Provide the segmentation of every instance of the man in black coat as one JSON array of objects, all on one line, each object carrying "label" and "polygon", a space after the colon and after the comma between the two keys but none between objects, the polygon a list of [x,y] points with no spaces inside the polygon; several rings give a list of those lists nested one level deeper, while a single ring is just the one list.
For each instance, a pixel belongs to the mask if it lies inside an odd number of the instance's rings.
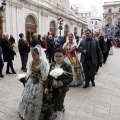
[{"label": "man in black coat", "polygon": [[110,48],[112,45],[111,41],[108,37],[108,35],[104,35],[104,41],[106,48],[106,52],[104,54],[104,62],[105,64],[107,59],[109,54]]},{"label": "man in black coat", "polygon": [[9,40],[9,41],[11,44],[12,46],[15,42],[15,40],[11,34]]},{"label": "man in black coat", "polygon": [[13,48],[8,40],[9,35],[6,33],[3,35],[3,39],[2,46],[1,45],[3,52],[3,56],[4,62],[7,62],[7,67],[6,74],[11,74],[9,71],[9,67],[10,67],[13,74],[17,74],[16,73],[13,67],[13,63],[12,60],[14,60]]},{"label": "man in black coat", "polygon": [[54,42],[51,34],[50,36],[49,34],[47,42],[48,44],[48,51],[49,59],[49,63],[51,63],[51,58],[53,63],[54,61],[54,53],[55,49]]},{"label": "man in black coat", "polygon": [[33,47],[33,48],[37,45],[39,44],[38,38],[38,34],[36,33],[34,33],[32,38],[31,47]]},{"label": "man in black coat", "polygon": [[[103,36],[99,36],[98,39],[99,44],[103,55],[104,57],[104,52],[106,52],[106,46],[104,41],[104,37]],[[100,60],[98,55],[98,63],[96,69],[96,74],[98,71],[100,66],[101,68],[102,66],[102,62],[101,64]]]},{"label": "man in black coat", "polygon": [[30,51],[30,47],[28,43],[26,43],[28,42],[24,40],[24,34],[20,33],[19,36],[20,38],[18,42],[18,47],[21,59],[22,65],[21,70],[23,70],[23,72],[27,72],[26,66],[27,64],[28,58],[28,54]]},{"label": "man in black coat", "polygon": [[98,56],[99,54],[100,61],[103,62],[103,55],[101,50],[99,44],[98,40],[92,38],[92,34],[90,30],[88,28],[85,32],[86,38],[85,40],[82,40],[78,48],[81,53],[81,62],[83,66],[85,75],[85,84],[83,88],[85,88],[89,87],[89,83],[91,80],[92,86],[95,86],[94,77],[95,77],[96,67],[98,60]]}]

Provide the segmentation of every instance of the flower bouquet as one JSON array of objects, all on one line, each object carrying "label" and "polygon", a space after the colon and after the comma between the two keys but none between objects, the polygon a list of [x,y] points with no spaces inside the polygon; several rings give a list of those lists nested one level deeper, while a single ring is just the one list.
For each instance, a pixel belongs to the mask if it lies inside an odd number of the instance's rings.
[{"label": "flower bouquet", "polygon": [[[59,77],[64,74],[67,76],[72,77],[74,76],[70,73],[66,71],[65,71],[61,68],[56,68],[50,71],[52,72],[48,73],[51,74],[49,75],[53,77],[53,82],[52,86],[56,88],[61,88],[57,85],[57,81],[60,80]],[[60,91],[61,91],[61,90],[60,89]]]},{"label": "flower bouquet", "polygon": [[33,73],[34,77],[34,83],[38,82],[36,81],[41,81],[43,83],[41,84],[46,84],[46,80],[43,80],[41,75],[39,73],[35,72]]},{"label": "flower bouquet", "polygon": [[27,75],[25,74],[19,74],[17,77],[18,80],[23,83],[24,88],[25,86],[26,81],[27,83]]}]

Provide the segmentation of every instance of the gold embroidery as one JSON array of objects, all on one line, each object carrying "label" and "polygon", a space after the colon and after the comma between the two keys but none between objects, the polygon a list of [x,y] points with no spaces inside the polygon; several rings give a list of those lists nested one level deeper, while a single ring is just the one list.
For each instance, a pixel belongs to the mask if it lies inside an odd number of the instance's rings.
[{"label": "gold embroidery", "polygon": [[80,67],[79,62],[77,56],[75,57],[76,59],[76,64],[74,61],[70,53],[68,51],[67,56],[70,61],[70,63],[74,66],[74,70],[76,74],[78,79],[80,79]]}]

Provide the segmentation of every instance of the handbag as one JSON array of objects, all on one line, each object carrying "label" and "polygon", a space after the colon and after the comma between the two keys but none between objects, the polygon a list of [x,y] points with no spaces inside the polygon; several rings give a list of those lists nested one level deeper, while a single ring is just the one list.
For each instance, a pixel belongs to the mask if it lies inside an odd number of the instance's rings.
[{"label": "handbag", "polygon": [[15,53],[14,49],[12,49],[12,55],[16,55],[16,51]]}]

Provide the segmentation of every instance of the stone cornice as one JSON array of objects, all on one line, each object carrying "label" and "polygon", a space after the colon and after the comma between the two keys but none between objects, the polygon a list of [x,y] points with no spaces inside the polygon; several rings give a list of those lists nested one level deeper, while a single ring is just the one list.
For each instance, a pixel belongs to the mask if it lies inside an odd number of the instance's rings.
[{"label": "stone cornice", "polygon": [[107,7],[116,6],[120,6],[120,4],[109,4],[107,5],[103,5],[103,7]]},{"label": "stone cornice", "polygon": [[16,7],[20,9],[22,9],[23,5],[21,5],[21,4],[14,1],[6,0],[9,4],[11,6]]},{"label": "stone cornice", "polygon": [[[83,24],[88,24],[84,21],[83,21],[75,15],[71,14],[70,13],[69,9],[68,12],[64,11],[59,5],[52,2],[46,0],[44,1],[46,5],[47,4],[49,5],[45,6],[41,1],[41,4],[39,4],[30,0],[25,0],[28,2],[35,5],[37,4],[37,6],[44,8],[42,9],[47,9],[47,10],[52,12],[56,14],[64,17],[68,19],[72,20],[76,22],[78,22],[82,24],[85,23]],[[45,14],[47,14],[46,12]],[[43,16],[43,13],[42,14]]]},{"label": "stone cornice", "polygon": [[[20,9],[23,7],[27,8],[28,9],[34,10],[35,11],[40,12],[39,9],[44,10],[46,10],[46,12],[42,11],[41,14],[42,15],[46,16],[47,18],[49,14],[48,15],[48,11],[52,13],[60,16],[66,19],[73,20],[71,21],[76,22],[80,24],[85,24],[87,27],[87,23],[86,22],[82,20],[74,14],[73,13],[72,15],[70,10],[66,10],[66,11],[62,9],[61,8],[59,5],[51,2],[52,3],[48,2],[50,1],[44,0],[44,2],[37,3],[37,2],[30,0],[21,0],[18,2],[16,2],[16,0],[12,2],[10,0],[6,0],[9,2],[10,6],[17,7]],[[31,7],[31,8],[29,7],[33,5],[33,6],[37,6],[35,7]],[[27,3],[31,4],[27,6],[26,5]],[[26,3],[24,4],[22,6],[22,3]]]},{"label": "stone cornice", "polygon": [[44,12],[41,12],[41,15],[47,17],[48,17],[48,14]]}]

